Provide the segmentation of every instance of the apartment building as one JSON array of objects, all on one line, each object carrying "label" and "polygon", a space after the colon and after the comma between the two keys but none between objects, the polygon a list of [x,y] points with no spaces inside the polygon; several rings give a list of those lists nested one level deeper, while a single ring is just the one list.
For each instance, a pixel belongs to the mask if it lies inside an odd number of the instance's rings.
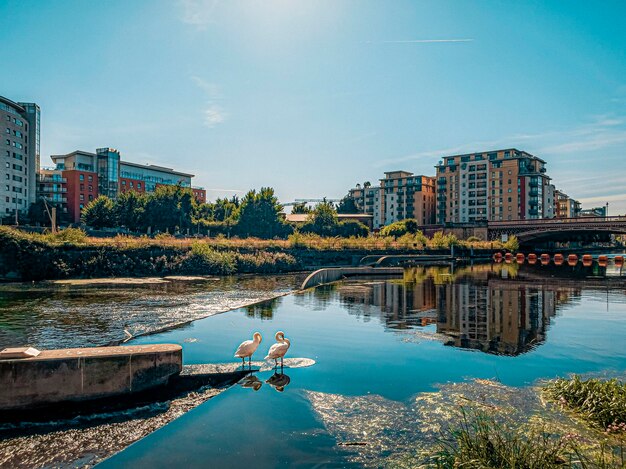
[{"label": "apartment building", "polygon": [[555,190],[555,199],[556,203],[555,208],[555,218],[570,218],[579,217],[581,214],[581,206],[580,202],[570,197],[564,192],[559,190]]},{"label": "apartment building", "polygon": [[372,216],[372,228],[377,229],[385,225],[382,208],[382,188],[379,186],[372,186],[368,182],[362,186],[358,183],[355,188],[349,190],[349,196],[353,199],[358,211]]},{"label": "apartment building", "polygon": [[358,186],[349,191],[349,196],[353,199],[358,210],[373,216],[373,225],[375,229],[403,219],[414,218],[420,225],[430,225],[435,223],[435,209],[436,203],[435,178],[421,175],[416,175],[407,171],[392,171],[384,173],[385,177],[381,179],[379,186],[374,187],[370,185]]},{"label": "apartment building", "polygon": [[526,152],[515,149],[501,150],[449,156],[444,157],[436,167],[437,207],[437,222],[441,224],[450,223],[472,223],[486,221],[519,220],[544,218],[554,216],[554,203],[553,188],[550,184],[550,179],[546,174],[545,161]]},{"label": "apartment building", "polygon": [[16,213],[26,213],[29,207],[36,199],[36,180],[40,157],[40,109],[38,105],[33,103],[14,102],[0,95],[0,120],[3,136],[1,143],[0,162],[0,219],[6,217],[13,217]]},{"label": "apartment building", "polygon": [[203,188],[190,186],[193,174],[178,172],[173,169],[155,165],[143,165],[121,160],[120,152],[112,148],[100,148],[94,153],[82,151],[75,151],[65,155],[52,155],[51,158],[55,165],[55,169],[48,169],[40,171],[38,191],[50,201],[60,203],[60,212],[67,214],[69,221],[76,223],[80,221],[81,211],[90,202],[100,195],[105,195],[114,199],[120,194],[128,191],[145,192],[152,192],[160,185],[178,185],[191,188],[197,200],[202,203],[206,202],[206,192]]},{"label": "apartment building", "polygon": [[415,218],[420,225],[429,225],[435,223],[435,205],[436,201],[435,186],[435,178],[422,175],[418,175],[405,171],[384,172],[385,178],[380,180],[380,185],[383,193],[381,210],[384,214],[385,225],[408,218]]}]

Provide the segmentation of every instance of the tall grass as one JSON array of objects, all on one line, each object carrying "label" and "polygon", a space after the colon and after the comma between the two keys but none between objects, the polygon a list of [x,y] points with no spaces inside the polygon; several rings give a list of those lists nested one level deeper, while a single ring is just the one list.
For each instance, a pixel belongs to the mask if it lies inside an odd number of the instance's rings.
[{"label": "tall grass", "polygon": [[506,419],[506,415],[489,413],[483,410],[463,409],[459,424],[443,433],[435,451],[429,457],[426,467],[434,467],[442,469],[479,468],[551,469],[569,467],[585,469],[589,468],[602,469],[624,467],[624,439],[616,439],[611,442],[606,440],[592,442],[576,434],[560,434],[552,432],[548,428],[516,423]]},{"label": "tall grass", "polygon": [[622,429],[621,431],[626,433],[626,384],[615,379],[609,380],[592,379],[584,380],[577,375],[570,379],[556,379],[544,385],[544,393],[550,399],[557,402],[570,409],[583,418],[605,430],[609,429],[616,430]]},{"label": "tall grass", "polygon": [[571,459],[571,450],[568,446],[567,441],[545,432],[532,431],[527,434],[504,423],[484,411],[462,409],[462,418],[457,427],[448,430],[439,441],[439,448],[431,460],[435,467],[444,469],[461,468],[512,468],[539,469],[562,468],[566,462]]}]

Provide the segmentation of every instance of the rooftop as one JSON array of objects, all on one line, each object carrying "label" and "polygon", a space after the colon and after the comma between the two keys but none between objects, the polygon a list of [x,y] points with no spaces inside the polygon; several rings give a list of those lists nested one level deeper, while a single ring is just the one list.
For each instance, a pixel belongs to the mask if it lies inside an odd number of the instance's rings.
[{"label": "rooftop", "polygon": [[9,99],[2,96],[0,96],[0,102],[19,110],[21,112],[25,112],[25,109],[19,104]]},{"label": "rooftop", "polygon": [[[508,151],[512,153],[510,159],[529,158],[537,160],[545,164],[546,163],[544,160],[525,151],[519,150],[515,148],[506,148],[502,149],[492,150],[469,152],[461,154],[443,156],[442,159],[443,160],[450,158],[463,157],[461,156],[481,155],[491,153],[496,153]],[[445,166],[444,161],[439,161],[441,162],[435,166]],[[519,155],[515,155],[515,153],[519,153]]]}]

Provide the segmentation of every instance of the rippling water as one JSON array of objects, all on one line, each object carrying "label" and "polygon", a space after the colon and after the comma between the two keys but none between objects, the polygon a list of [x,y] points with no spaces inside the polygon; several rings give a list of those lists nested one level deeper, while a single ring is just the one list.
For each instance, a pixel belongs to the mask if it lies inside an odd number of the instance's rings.
[{"label": "rippling water", "polygon": [[0,347],[29,345],[43,349],[105,345],[125,339],[124,328],[135,336],[173,327],[194,320],[236,308],[297,289],[301,282],[301,275],[284,275],[280,276],[247,276],[191,280],[157,279],[144,283],[92,284],[88,282],[75,284],[58,283],[8,284],[0,285]]}]

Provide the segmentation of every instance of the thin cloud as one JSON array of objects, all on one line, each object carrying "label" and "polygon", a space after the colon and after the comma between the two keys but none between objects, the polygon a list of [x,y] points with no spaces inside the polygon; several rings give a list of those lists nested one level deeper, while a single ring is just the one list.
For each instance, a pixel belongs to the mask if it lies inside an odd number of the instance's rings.
[{"label": "thin cloud", "polygon": [[213,128],[218,125],[224,122],[226,118],[227,114],[222,110],[222,108],[214,104],[209,104],[208,108],[204,110],[204,125],[209,128]]},{"label": "thin cloud", "polygon": [[219,86],[215,83],[209,82],[200,77],[194,75],[190,77],[196,85],[207,97],[207,104],[203,112],[204,116],[203,123],[207,128],[213,128],[222,123],[226,120],[227,114],[222,107],[215,103],[215,100],[218,100],[222,98]]},{"label": "thin cloud", "polygon": [[201,30],[205,29],[210,24],[215,23],[213,17],[214,11],[218,3],[218,0],[179,0],[178,4],[179,4],[181,10],[180,14],[180,18],[183,23],[192,25]]},{"label": "thin cloud", "polygon": [[196,86],[206,93],[209,98],[214,100],[221,99],[222,97],[219,85],[215,83],[209,82],[198,76],[192,74],[191,79],[196,84]]},{"label": "thin cloud", "polygon": [[413,44],[436,43],[457,43],[472,42],[475,40],[472,38],[463,38],[459,39],[427,39],[405,40],[393,40],[371,41],[367,41],[364,43],[371,44]]}]

